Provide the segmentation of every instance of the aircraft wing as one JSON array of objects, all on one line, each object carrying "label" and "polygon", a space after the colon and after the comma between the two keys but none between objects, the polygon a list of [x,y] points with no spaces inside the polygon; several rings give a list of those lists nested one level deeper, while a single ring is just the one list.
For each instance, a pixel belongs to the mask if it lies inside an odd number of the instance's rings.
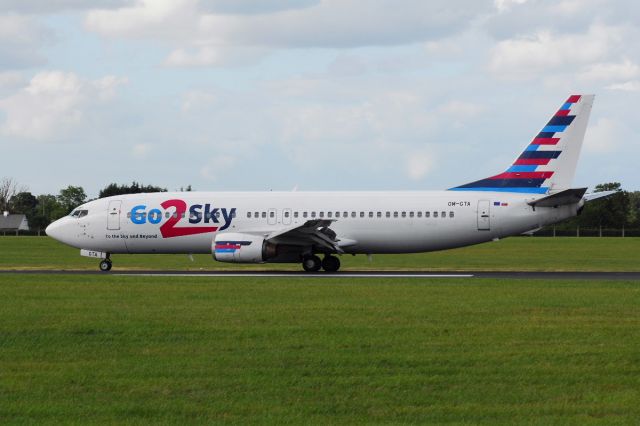
[{"label": "aircraft wing", "polygon": [[341,247],[341,241],[330,227],[335,220],[327,219],[314,219],[306,221],[303,225],[297,225],[275,231],[267,235],[265,240],[271,242],[281,244],[302,245],[300,246],[313,245],[318,246],[340,254],[344,253]]}]

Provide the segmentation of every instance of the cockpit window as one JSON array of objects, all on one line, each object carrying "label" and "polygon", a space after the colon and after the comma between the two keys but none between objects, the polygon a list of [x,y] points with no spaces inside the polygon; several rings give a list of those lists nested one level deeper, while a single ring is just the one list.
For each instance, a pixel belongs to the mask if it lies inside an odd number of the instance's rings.
[{"label": "cockpit window", "polygon": [[77,209],[79,210],[74,210],[70,215],[71,217],[80,218],[88,215],[88,210],[83,210]]}]

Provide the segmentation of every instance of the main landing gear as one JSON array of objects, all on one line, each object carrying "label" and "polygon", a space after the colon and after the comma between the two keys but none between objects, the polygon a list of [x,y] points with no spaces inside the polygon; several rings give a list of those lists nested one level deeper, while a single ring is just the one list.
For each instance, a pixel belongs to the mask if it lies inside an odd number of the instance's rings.
[{"label": "main landing gear", "polygon": [[111,270],[112,266],[112,262],[108,256],[107,258],[102,260],[99,264],[99,269],[103,272],[107,272]]},{"label": "main landing gear", "polygon": [[306,272],[317,272],[322,268],[325,272],[335,272],[339,270],[340,266],[340,261],[338,257],[327,255],[321,260],[318,256],[314,255],[308,255],[303,258],[302,264],[303,268]]}]

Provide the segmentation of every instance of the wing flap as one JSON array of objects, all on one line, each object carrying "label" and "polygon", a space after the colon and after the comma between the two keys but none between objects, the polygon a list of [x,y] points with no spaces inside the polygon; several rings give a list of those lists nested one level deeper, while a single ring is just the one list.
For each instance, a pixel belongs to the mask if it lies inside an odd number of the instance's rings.
[{"label": "wing flap", "polygon": [[314,219],[307,221],[301,225],[296,225],[273,232],[266,236],[266,240],[271,242],[284,244],[301,245],[315,245],[336,253],[344,253],[339,244],[340,240],[338,239],[336,234],[329,226],[336,220],[328,219]]}]

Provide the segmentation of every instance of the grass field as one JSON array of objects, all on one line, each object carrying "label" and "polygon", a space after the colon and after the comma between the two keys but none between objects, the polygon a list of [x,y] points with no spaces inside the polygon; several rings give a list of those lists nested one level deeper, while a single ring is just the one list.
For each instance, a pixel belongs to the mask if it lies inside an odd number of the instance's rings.
[{"label": "grass field", "polygon": [[[465,248],[431,253],[403,255],[374,255],[371,264],[365,256],[341,256],[342,270],[455,270],[515,270],[538,271],[640,271],[640,238],[571,238],[517,237]],[[94,259],[79,257],[79,250],[68,247],[48,237],[0,237],[0,269],[79,269],[96,270],[98,262]],[[114,269],[169,269],[173,270],[258,269],[301,270],[300,264],[257,265],[235,265],[215,262],[210,255],[195,255],[192,263],[186,255],[113,255]]]},{"label": "grass field", "polygon": [[[411,423],[492,424],[638,424],[640,412],[640,283],[629,281],[583,281],[391,278],[368,279],[334,278],[151,277],[104,275],[0,274],[0,424],[191,424],[214,423],[243,424],[407,424]],[[482,270],[639,270],[640,238],[514,238],[494,243],[444,252],[399,256],[376,256],[371,264],[363,257],[342,256],[345,269]],[[96,269],[96,260],[79,257],[78,252],[44,237],[4,237],[0,239],[0,269]],[[114,257],[118,269],[298,269],[297,265],[244,266],[220,264],[201,254],[192,264],[185,256],[121,256]]]},{"label": "grass field", "polygon": [[0,423],[125,423],[348,424],[367,423],[604,424],[636,424],[640,416],[640,289],[637,282],[557,281],[529,280],[327,279],[164,278],[109,276],[17,275],[0,275]]}]

